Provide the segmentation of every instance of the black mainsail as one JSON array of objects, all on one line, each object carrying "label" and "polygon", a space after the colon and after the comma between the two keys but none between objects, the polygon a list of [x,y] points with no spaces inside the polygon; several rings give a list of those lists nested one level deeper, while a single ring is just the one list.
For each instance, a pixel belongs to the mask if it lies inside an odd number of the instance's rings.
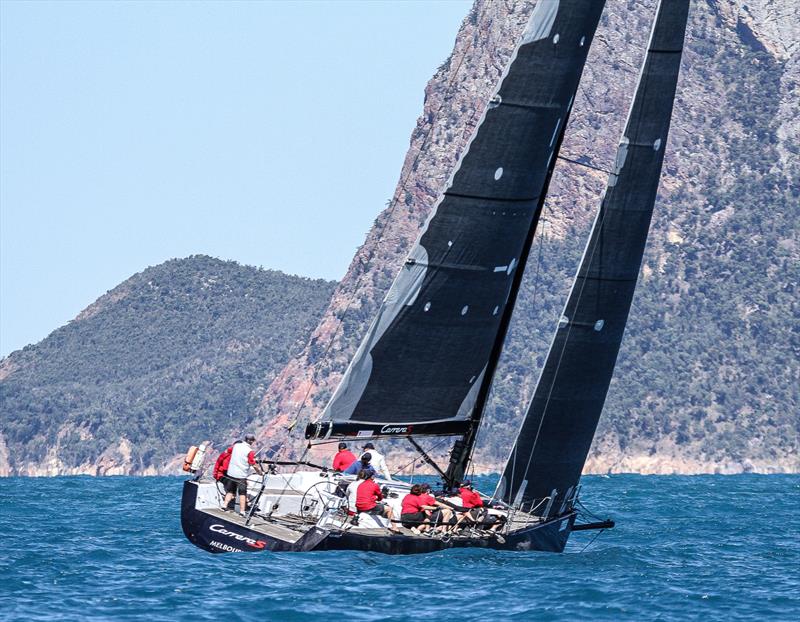
[{"label": "black mainsail", "polygon": [[690,0],[662,0],[658,8],[643,68],[612,173],[577,274],[531,402],[494,497],[508,504],[546,517],[562,513],[574,495],[598,423],[617,358],[641,264],[658,187],[679,71]]},{"label": "black mainsail", "polygon": [[309,424],[305,434],[310,438],[333,435],[413,435],[435,434],[464,435],[456,462],[463,466],[488,393],[560,144],[591,43],[605,0],[539,0],[498,88],[449,182],[321,418],[324,423]]}]

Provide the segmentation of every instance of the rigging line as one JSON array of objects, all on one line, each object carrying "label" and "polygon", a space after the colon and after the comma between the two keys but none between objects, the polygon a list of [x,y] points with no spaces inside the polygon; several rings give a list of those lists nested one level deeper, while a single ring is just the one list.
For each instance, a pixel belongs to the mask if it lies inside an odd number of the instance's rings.
[{"label": "rigging line", "polygon": [[[290,485],[291,476],[296,474],[301,465],[300,462],[302,462],[308,453],[311,446],[309,443],[288,477],[284,476],[284,487],[278,497],[278,499],[282,498],[286,493],[287,490],[291,488],[294,492],[301,492]],[[275,504],[279,504],[280,500],[274,502],[273,507],[268,510],[268,518],[276,508]]]},{"label": "rigging line", "polygon": [[[415,464],[417,460],[421,458],[421,456],[417,456],[411,461],[405,464],[399,468],[394,470],[392,474],[393,476],[401,474],[406,468]],[[428,451],[429,454],[439,447],[448,440],[448,437],[443,437],[430,449]]]},{"label": "rigging line", "polygon": [[[644,105],[637,111],[635,105],[638,98],[646,96],[649,86],[648,77],[645,73],[651,60],[649,54],[646,52],[640,71],[638,83],[635,90],[633,99],[623,131],[623,138],[631,127],[640,127],[645,113]],[[572,328],[572,323],[569,323],[556,368],[548,393],[532,448],[527,463],[525,473],[527,475],[547,412],[550,401]],[[597,248],[602,244],[602,231],[606,214],[605,206],[607,194],[604,194],[601,202],[597,225],[597,242],[591,250],[585,274],[589,274]],[[657,6],[650,37],[652,41],[660,15],[661,1]],[[583,279],[575,305],[575,310],[579,308],[583,293],[588,279]],[[595,226],[590,232],[589,245],[591,241]],[[581,272],[581,265],[579,265],[576,280]],[[633,118],[633,113],[638,113],[637,118]],[[588,100],[588,95],[584,90],[584,94]]]},{"label": "rigging line", "polygon": [[[419,444],[412,436],[408,436],[407,439],[410,443],[420,454],[426,463],[434,469],[438,473],[443,477],[446,477],[445,473],[438,465],[430,456]],[[412,478],[413,476],[414,468],[416,464],[416,460],[412,466]]]},{"label": "rigging line", "polygon": [[[366,269],[374,258],[378,245],[382,241],[383,236],[401,196],[411,175],[416,172],[416,166],[424,151],[433,132],[442,110],[452,94],[452,89],[466,57],[473,45],[474,39],[470,40],[461,56],[449,82],[446,87],[445,93],[439,106],[433,116],[428,129],[410,167],[400,183],[376,238],[369,256],[366,261],[362,263],[362,271],[353,287],[351,296],[340,319],[336,328],[330,338],[327,346],[319,360],[325,360],[340,330],[344,325],[344,321],[353,304],[362,281],[368,273]],[[296,412],[294,421],[287,426],[290,434],[300,419],[300,415],[314,386],[315,376],[314,371],[311,381],[302,401]],[[468,127],[472,124],[468,124],[464,127]]]},{"label": "rigging line", "polygon": [[557,159],[561,160],[596,171],[604,173],[607,175],[611,175],[612,173],[602,168],[574,159],[565,156],[559,155]]},{"label": "rigging line", "polygon": [[590,545],[594,543],[597,539],[605,530],[606,529],[601,529],[592,539],[592,540],[583,547],[579,553],[583,553]]},{"label": "rigging line", "polygon": [[590,511],[579,499],[576,504],[589,516],[595,520],[600,521],[604,520],[604,519]]},{"label": "rigging line", "polygon": [[[572,329],[572,324],[568,323],[567,333],[564,339],[545,403],[531,450],[525,467],[524,476],[528,476],[530,467],[540,435],[541,430],[547,413],[552,394]],[[583,260],[579,265],[576,280],[582,272],[588,273],[592,267],[596,250],[600,245],[600,240],[606,214],[605,205],[605,199],[601,204],[600,211],[596,225],[597,233],[597,241],[592,247],[588,262],[585,270],[582,270],[583,264]],[[588,279],[583,279],[576,301],[574,309],[578,309]],[[596,227],[593,227],[589,239],[589,244],[592,244],[592,236]],[[565,307],[569,302],[569,295]]]},{"label": "rigging line", "polygon": [[[542,210],[540,217],[540,221],[542,225],[539,235],[539,249],[537,257],[537,263],[534,278],[531,307],[535,309],[540,281],[540,275],[543,258],[544,249],[547,239],[547,228],[550,222],[548,211],[550,205],[546,202]],[[518,450],[518,445],[515,439],[510,459],[512,467],[511,478],[509,484],[513,483],[516,464],[516,457]],[[493,501],[497,493],[499,482],[491,499]]]}]

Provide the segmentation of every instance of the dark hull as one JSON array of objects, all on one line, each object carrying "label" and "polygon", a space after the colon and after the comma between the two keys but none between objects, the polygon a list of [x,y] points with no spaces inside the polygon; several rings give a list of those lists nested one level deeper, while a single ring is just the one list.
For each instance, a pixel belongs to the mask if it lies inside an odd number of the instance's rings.
[{"label": "dark hull", "polygon": [[562,552],[565,546],[575,521],[575,513],[569,514],[547,523],[505,534],[503,544],[495,538],[455,538],[448,540],[400,535],[367,535],[354,532],[331,532],[313,527],[297,541],[292,542],[253,530],[223,518],[212,516],[196,509],[197,485],[188,480],[184,485],[182,500],[181,521],[184,534],[195,545],[211,553],[274,551],[300,552],[307,551],[346,550],[370,551],[388,554],[407,554],[428,553],[453,548],[484,548],[501,550]]},{"label": "dark hull", "polygon": [[329,532],[315,528],[311,529],[297,541],[292,542],[247,528],[232,521],[213,516],[196,509],[197,485],[194,481],[185,481],[183,489],[181,507],[181,526],[188,540],[200,548],[213,553],[236,552],[283,551],[312,551]]}]

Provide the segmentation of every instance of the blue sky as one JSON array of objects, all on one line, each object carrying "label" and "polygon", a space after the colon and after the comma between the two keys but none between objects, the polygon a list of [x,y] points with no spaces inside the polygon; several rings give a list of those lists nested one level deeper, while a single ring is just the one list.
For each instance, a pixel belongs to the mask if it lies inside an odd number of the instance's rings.
[{"label": "blue sky", "polygon": [[3,2],[0,10],[0,356],[40,340],[108,290],[138,271],[166,260],[200,253],[313,277],[340,279],[371,223],[393,191],[413,126],[422,109],[424,85],[451,50],[457,30],[472,3],[466,0],[439,2],[244,2],[240,3],[158,2]]}]

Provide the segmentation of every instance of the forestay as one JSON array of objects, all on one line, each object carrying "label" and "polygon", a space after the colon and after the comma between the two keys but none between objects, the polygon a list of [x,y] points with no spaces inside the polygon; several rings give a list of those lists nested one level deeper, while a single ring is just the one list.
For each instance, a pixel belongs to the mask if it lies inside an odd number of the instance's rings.
[{"label": "forestay", "polygon": [[681,58],[689,0],[664,0],[658,8],[646,58],[606,192],[534,394],[495,496],[507,503],[531,509],[542,515],[552,515],[563,511],[574,493],[592,441],[613,372],[636,284],[654,206],[667,138]]},{"label": "forestay", "polygon": [[549,177],[582,70],[604,3],[596,0],[540,0],[495,94],[490,100],[479,125],[439,201],[390,290],[322,418],[337,422],[335,432],[354,433],[366,426],[366,433],[461,433],[466,428],[458,424],[473,418],[482,408],[478,396],[488,388],[518,285],[518,275],[527,257]]}]

